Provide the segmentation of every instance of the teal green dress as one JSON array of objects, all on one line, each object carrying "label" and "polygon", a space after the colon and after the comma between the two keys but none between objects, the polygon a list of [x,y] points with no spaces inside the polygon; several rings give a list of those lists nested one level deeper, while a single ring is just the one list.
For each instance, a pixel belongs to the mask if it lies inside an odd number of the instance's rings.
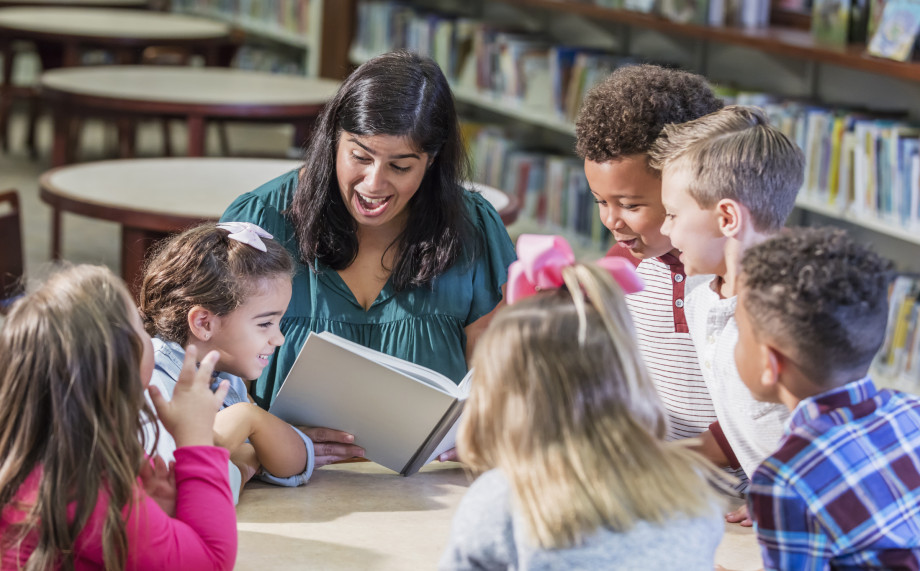
[{"label": "teal green dress", "polygon": [[[310,332],[328,331],[368,347],[437,370],[458,384],[467,371],[465,356],[466,337],[464,328],[490,312],[502,299],[501,287],[507,281],[507,268],[515,258],[513,244],[495,209],[479,194],[467,192],[465,198],[475,230],[481,238],[480,254],[472,260],[462,259],[433,281],[430,287],[413,288],[396,293],[388,281],[369,309],[364,310],[337,272],[315,261],[317,272],[297,261],[291,302],[280,324],[285,341],[250,389],[257,403],[266,408],[270,405]],[[297,171],[291,171],[237,198],[223,214],[222,221],[243,221],[259,225],[285,246],[296,261],[300,258],[294,229],[283,213],[290,207],[297,185]]]}]

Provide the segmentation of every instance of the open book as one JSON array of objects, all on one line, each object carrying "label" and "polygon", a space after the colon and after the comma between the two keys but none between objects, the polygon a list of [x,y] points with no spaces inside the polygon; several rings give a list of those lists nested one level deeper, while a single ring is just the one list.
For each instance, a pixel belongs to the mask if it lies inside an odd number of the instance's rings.
[{"label": "open book", "polygon": [[469,390],[470,372],[458,386],[440,373],[401,359],[375,351],[327,332],[317,334],[311,332],[269,410],[273,414],[294,425],[319,426],[341,430],[355,435],[355,443],[365,449],[367,458],[405,476],[413,474],[422,466],[454,446],[458,421]]}]

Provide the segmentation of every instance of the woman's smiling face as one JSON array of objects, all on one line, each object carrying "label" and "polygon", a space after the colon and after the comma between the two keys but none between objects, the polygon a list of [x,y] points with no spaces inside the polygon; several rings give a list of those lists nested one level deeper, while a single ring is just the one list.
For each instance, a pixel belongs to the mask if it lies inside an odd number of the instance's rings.
[{"label": "woman's smiling face", "polygon": [[415,150],[407,138],[389,135],[358,135],[343,131],[337,144],[336,175],[342,198],[350,214],[360,226],[379,227],[397,223],[401,228],[406,224],[408,213],[408,203],[418,190],[429,164],[428,154]]}]

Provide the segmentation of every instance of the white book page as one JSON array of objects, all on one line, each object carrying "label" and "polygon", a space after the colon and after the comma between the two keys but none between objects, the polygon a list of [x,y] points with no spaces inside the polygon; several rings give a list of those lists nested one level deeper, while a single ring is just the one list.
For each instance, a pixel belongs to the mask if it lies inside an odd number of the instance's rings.
[{"label": "white book page", "polygon": [[404,374],[453,396],[459,397],[458,388],[452,381],[442,374],[417,364],[377,351],[327,332],[320,332],[319,336],[333,343]]}]

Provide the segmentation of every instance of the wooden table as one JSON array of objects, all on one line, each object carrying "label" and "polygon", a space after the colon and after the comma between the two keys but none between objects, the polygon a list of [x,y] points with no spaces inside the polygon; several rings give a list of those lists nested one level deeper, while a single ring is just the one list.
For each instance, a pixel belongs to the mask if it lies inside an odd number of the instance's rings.
[{"label": "wooden table", "polygon": [[77,7],[83,8],[87,7],[94,8],[125,8],[146,9],[149,3],[148,0],[0,0],[0,7],[68,7],[72,8]]},{"label": "wooden table", "polygon": [[[162,158],[158,159],[131,159],[93,162],[55,168],[40,176],[39,185],[41,199],[52,207],[52,223],[51,256],[56,259],[60,257],[62,232],[61,215],[64,211],[120,223],[122,227],[121,262],[123,279],[136,291],[146,253],[152,244],[167,235],[206,221],[216,221],[235,198],[284,173],[300,167],[302,162],[287,160],[229,158]],[[487,187],[478,187],[504,218],[511,220],[517,215],[517,203],[508,195]]]},{"label": "wooden table", "polygon": [[[281,488],[253,482],[247,485],[242,493],[237,510],[239,537],[237,569],[363,569],[384,570],[435,569],[448,540],[453,513],[470,483],[465,472],[457,463],[430,464],[411,477],[403,478],[373,462],[330,465],[317,470],[308,485],[298,488]],[[740,571],[758,569],[763,565],[752,529],[726,523],[726,533],[716,555],[716,562],[727,568]]]},{"label": "wooden table", "polygon": [[[209,65],[216,65],[228,61],[228,46],[232,47],[231,28],[228,24],[207,19],[168,13],[95,7],[20,6],[16,7],[0,7],[0,52],[3,56],[3,83],[0,87],[0,134],[6,147],[9,143],[6,136],[10,107],[14,90],[12,83],[13,46],[16,41],[25,40],[34,42],[44,70],[80,65],[80,52],[87,48],[102,48],[113,52],[118,63],[137,63],[144,48],[151,46],[171,46],[202,54]],[[114,3],[122,0],[103,0]],[[95,0],[78,0],[88,2]]]},{"label": "wooden table", "polygon": [[[205,129],[207,120],[235,119],[285,122],[295,124],[302,140],[306,140],[313,122],[327,101],[333,97],[340,85],[339,81],[223,68],[165,67],[157,66],[103,66],[58,69],[44,73],[41,78],[42,97],[52,105],[54,120],[54,140],[52,154],[52,166],[59,166],[71,162],[70,125],[74,119],[91,115],[133,119],[160,117],[178,117],[186,120],[188,127],[188,156],[203,156],[205,151]],[[133,130],[123,131],[120,141],[122,158],[133,157]]]}]

